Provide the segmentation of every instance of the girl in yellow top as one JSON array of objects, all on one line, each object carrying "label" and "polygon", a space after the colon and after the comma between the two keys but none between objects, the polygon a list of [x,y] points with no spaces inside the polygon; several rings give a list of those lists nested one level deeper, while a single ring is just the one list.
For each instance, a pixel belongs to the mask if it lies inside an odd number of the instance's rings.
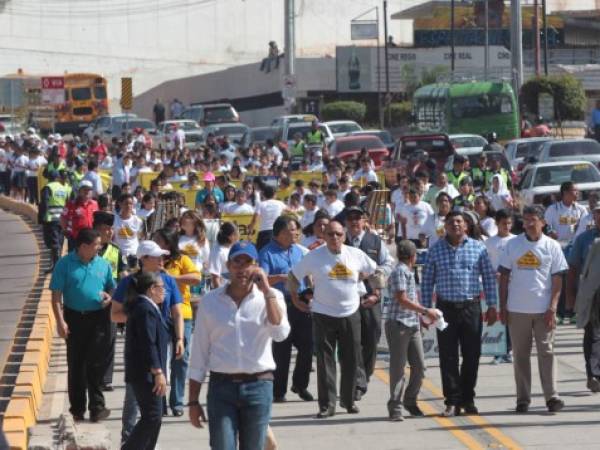
[{"label": "girl in yellow top", "polygon": [[182,358],[178,359],[173,355],[171,359],[171,377],[170,381],[171,387],[169,398],[169,405],[175,417],[183,416],[185,382],[189,363],[189,346],[191,342],[193,315],[190,301],[191,297],[190,287],[199,284],[201,280],[201,272],[188,256],[181,254],[179,247],[179,235],[176,231],[163,228],[155,233],[154,240],[161,248],[170,252],[165,258],[164,267],[167,273],[175,278],[183,299],[181,311],[184,321],[184,342],[185,350]]}]

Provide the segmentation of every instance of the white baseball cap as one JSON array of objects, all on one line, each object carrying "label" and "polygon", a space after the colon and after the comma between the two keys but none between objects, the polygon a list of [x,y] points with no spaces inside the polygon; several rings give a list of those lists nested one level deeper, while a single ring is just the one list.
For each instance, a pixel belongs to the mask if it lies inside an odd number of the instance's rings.
[{"label": "white baseball cap", "polygon": [[84,188],[86,188],[93,189],[93,185],[91,181],[87,180],[82,180],[79,184],[79,189]]},{"label": "white baseball cap", "polygon": [[170,254],[170,252],[161,248],[156,242],[150,240],[140,241],[137,251],[137,257],[140,258],[147,256],[157,257]]}]

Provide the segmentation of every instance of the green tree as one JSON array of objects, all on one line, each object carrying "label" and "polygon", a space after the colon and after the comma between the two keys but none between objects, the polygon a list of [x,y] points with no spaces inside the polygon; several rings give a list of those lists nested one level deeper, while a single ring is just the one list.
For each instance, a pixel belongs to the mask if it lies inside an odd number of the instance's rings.
[{"label": "green tree", "polygon": [[364,121],[367,109],[364,103],[353,101],[336,101],[325,104],[321,110],[321,116],[323,121],[334,120],[352,120],[360,123]]},{"label": "green tree", "polygon": [[521,103],[527,111],[536,115],[539,114],[538,104],[539,95],[545,93],[553,96],[554,101],[554,111],[557,122],[561,122],[567,120],[580,120],[584,119],[586,104],[586,98],[584,89],[580,81],[571,74],[561,74],[557,75],[541,76],[530,79],[521,87],[520,96]]}]

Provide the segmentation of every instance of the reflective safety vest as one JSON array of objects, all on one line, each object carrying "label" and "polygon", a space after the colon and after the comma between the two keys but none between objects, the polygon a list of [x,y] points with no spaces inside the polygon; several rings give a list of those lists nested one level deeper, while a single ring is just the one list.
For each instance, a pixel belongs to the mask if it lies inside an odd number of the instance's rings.
[{"label": "reflective safety vest", "polygon": [[453,203],[453,208],[456,209],[460,209],[464,208],[467,203],[473,205],[476,197],[474,194],[468,194],[466,197],[462,194],[454,198]]},{"label": "reflective safety vest", "polygon": [[113,244],[109,242],[105,251],[101,256],[105,260],[110,264],[112,272],[113,279],[117,281],[118,275],[119,253],[119,248]]},{"label": "reflective safety vest", "polygon": [[453,172],[455,171],[451,171],[447,173],[448,181],[453,184],[456,189],[458,190],[460,186],[460,181],[469,175],[465,172],[463,171],[459,174],[457,175]]},{"label": "reflective safety vest", "polygon": [[300,143],[295,143],[292,147],[292,156],[299,157],[304,157],[304,153],[305,145],[303,141],[298,142]]},{"label": "reflective safety vest", "polygon": [[47,184],[47,188],[49,189],[49,196],[44,222],[54,222],[59,220],[71,191],[70,187],[58,182],[54,181]]},{"label": "reflective safety vest", "polygon": [[484,187],[485,181],[485,171],[484,171],[479,167],[473,167],[471,170],[471,176],[473,183],[474,188],[478,190],[482,189]]},{"label": "reflective safety vest", "polygon": [[323,133],[319,130],[315,130],[317,131],[310,130],[306,135],[306,140],[308,145],[322,144],[323,140]]},{"label": "reflective safety vest", "polygon": [[499,172],[493,172],[489,170],[485,172],[485,190],[489,190],[491,188],[492,180],[493,176],[497,174],[500,175],[504,183],[504,187],[510,188],[510,181],[508,172],[503,168],[501,168]]},{"label": "reflective safety vest", "polygon": [[71,173],[72,184],[74,189],[78,190],[79,186],[80,183],[85,175],[86,174],[78,172],[75,170],[69,173]]}]

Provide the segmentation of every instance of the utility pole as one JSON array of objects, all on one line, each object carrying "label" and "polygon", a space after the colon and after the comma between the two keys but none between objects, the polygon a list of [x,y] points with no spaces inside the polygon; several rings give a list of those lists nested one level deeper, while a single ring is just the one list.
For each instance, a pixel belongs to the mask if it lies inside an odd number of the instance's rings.
[{"label": "utility pole", "polygon": [[484,31],[484,80],[487,81],[489,73],[489,0],[484,0],[484,26],[485,30]]},{"label": "utility pole", "polygon": [[[375,6],[376,15],[377,31],[377,56],[376,60],[377,68],[376,72],[377,76],[377,102],[378,106],[379,126],[382,129],[384,129],[384,111],[382,107],[381,72],[381,53],[380,36],[381,32],[380,30],[379,7]],[[387,43],[384,44],[387,45]]]},{"label": "utility pole", "polygon": [[450,35],[451,69],[452,75],[454,75],[455,67],[455,0],[451,0],[451,4],[450,27]]},{"label": "utility pole", "polygon": [[385,48],[384,52],[385,66],[385,76],[386,96],[385,103],[387,110],[387,123],[389,127],[391,124],[391,113],[390,102],[391,98],[390,89],[389,64],[389,56],[388,51],[389,47],[388,42],[387,9],[387,0],[383,0],[383,14],[384,28]]},{"label": "utility pole", "polygon": [[543,25],[544,47],[543,51],[544,55],[544,73],[547,77],[548,73],[548,36],[547,19],[546,0],[542,0],[542,17]]},{"label": "utility pole", "polygon": [[533,40],[534,54],[534,62],[535,72],[536,76],[539,76],[541,72],[540,49],[540,37],[539,14],[539,7],[538,0],[534,0],[533,6],[534,12],[532,19],[532,26],[534,41]]},{"label": "utility pole", "polygon": [[[284,50],[285,54],[284,59],[284,75],[286,80],[294,80],[295,74],[295,11],[294,0],[285,0],[284,13]],[[296,101],[295,97],[295,87],[291,90],[294,94],[284,98],[288,110],[291,113]]]},{"label": "utility pole", "polygon": [[523,71],[522,48],[522,27],[521,4],[521,0],[511,0],[511,65],[513,73],[514,89],[517,96],[523,81]]}]

